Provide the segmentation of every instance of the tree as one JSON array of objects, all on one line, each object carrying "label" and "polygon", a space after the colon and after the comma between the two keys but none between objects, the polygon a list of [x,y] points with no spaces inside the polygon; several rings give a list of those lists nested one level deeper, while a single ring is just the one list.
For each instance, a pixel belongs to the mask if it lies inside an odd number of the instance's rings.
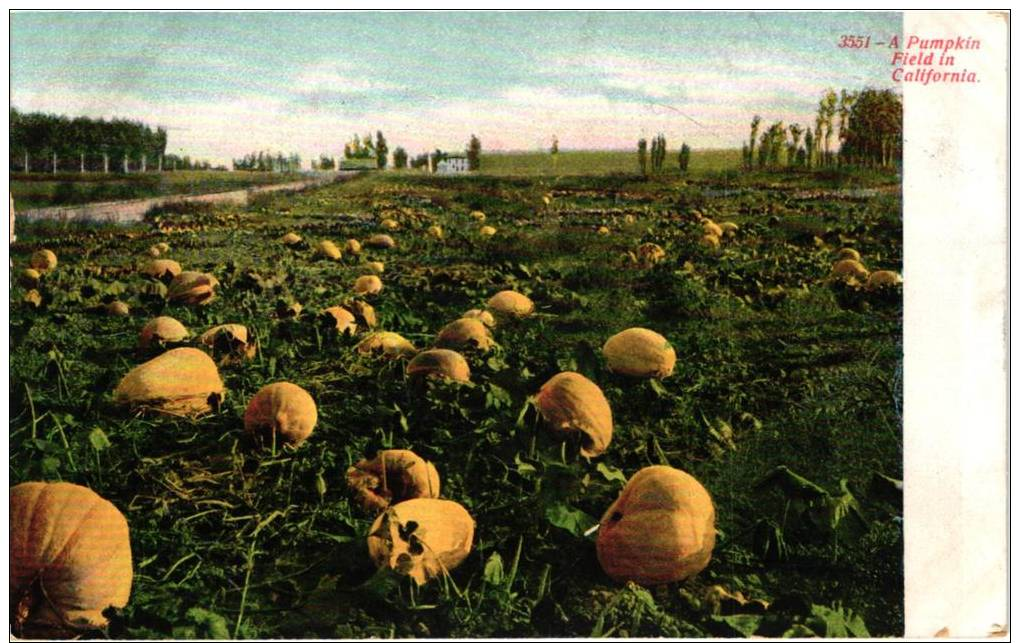
[{"label": "tree", "polygon": [[[839,101],[837,111],[839,118],[839,140],[841,150],[844,145],[846,140],[847,120],[856,98],[856,94],[845,89],[841,89],[839,96]],[[844,155],[840,154],[838,158],[842,159]]]},{"label": "tree", "polygon": [[814,138],[811,127],[809,126],[805,128],[804,138],[805,161],[804,165],[809,168],[811,167],[815,141]]},{"label": "tree", "polygon": [[[685,143],[683,143],[679,153],[679,167],[681,172],[686,173],[688,169],[691,152],[691,148]],[[746,151],[746,144],[745,146],[745,153]]]},{"label": "tree", "polygon": [[405,169],[408,165],[408,154],[402,147],[398,147],[394,150],[393,157],[393,161],[395,169]]},{"label": "tree", "polygon": [[756,139],[758,138],[758,132],[761,121],[761,116],[755,115],[751,122],[751,133],[748,154],[749,163],[747,168],[750,169],[754,156],[754,151]]},{"label": "tree", "polygon": [[467,153],[469,171],[478,171],[480,168],[480,163],[481,145],[480,140],[472,133],[466,153]]},{"label": "tree", "polygon": [[847,162],[861,165],[887,167],[899,164],[902,153],[902,98],[890,90],[865,89],[856,95],[856,99],[848,111],[845,140],[840,152]]},{"label": "tree", "polygon": [[830,148],[830,144],[833,131],[833,118],[836,114],[837,102],[838,98],[834,90],[829,89],[821,100],[819,106],[819,115],[822,119],[824,127],[824,153],[826,165],[831,164]]},{"label": "tree", "polygon": [[387,165],[389,148],[386,141],[381,131],[376,132],[375,154],[378,169],[385,169]]},{"label": "tree", "polygon": [[791,124],[788,128],[792,142],[787,147],[787,163],[788,167],[793,167],[796,161],[797,153],[799,146],[801,136],[803,132],[802,128],[797,124]]},{"label": "tree", "polygon": [[660,173],[666,156],[666,140],[663,134],[659,133],[652,141],[651,157],[652,169],[653,173]]},{"label": "tree", "polygon": [[642,138],[638,142],[638,162],[642,176],[647,176],[648,150],[648,145],[646,139]]}]

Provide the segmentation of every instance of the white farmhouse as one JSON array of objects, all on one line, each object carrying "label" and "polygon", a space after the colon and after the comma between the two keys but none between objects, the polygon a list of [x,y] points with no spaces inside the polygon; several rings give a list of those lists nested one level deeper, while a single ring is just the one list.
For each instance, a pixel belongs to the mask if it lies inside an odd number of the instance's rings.
[{"label": "white farmhouse", "polygon": [[454,174],[467,173],[469,170],[469,165],[467,157],[463,155],[452,155],[444,159],[439,161],[436,167],[436,172],[442,174]]}]

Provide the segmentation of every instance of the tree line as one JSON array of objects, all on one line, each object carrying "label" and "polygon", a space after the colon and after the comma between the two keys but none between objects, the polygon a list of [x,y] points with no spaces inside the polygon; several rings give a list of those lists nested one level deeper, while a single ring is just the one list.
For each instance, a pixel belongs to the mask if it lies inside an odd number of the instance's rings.
[{"label": "tree line", "polygon": [[[902,154],[902,99],[892,90],[865,89],[855,93],[842,89],[839,94],[829,88],[820,100],[814,123],[814,130],[811,125],[789,124],[777,121],[761,132],[762,118],[756,114],[751,121],[749,141],[742,145],[743,169],[806,168],[827,168],[839,166],[888,167],[899,164]],[[838,135],[838,147],[833,146],[833,135]]]},{"label": "tree line", "polygon": [[[660,132],[652,141],[650,153],[647,139],[642,138],[637,142],[639,168],[642,176],[647,177],[649,173],[649,159],[651,163],[651,174],[659,174],[663,172],[667,158],[667,142],[665,136]],[[686,143],[682,143],[677,158],[677,167],[682,174],[688,171],[691,149]]]},{"label": "tree line", "polygon": [[296,153],[290,153],[286,155],[281,152],[274,152],[266,150],[255,153],[250,153],[239,159],[233,159],[232,165],[234,170],[240,170],[262,172],[296,172],[301,170],[301,156]]},{"label": "tree line", "polygon": [[167,131],[161,127],[154,128],[139,121],[120,119],[94,119],[86,117],[70,117],[39,112],[24,113],[12,107],[9,113],[10,170],[25,172],[51,172],[66,171],[93,172],[122,172],[172,169],[175,165],[180,170],[185,162],[192,167],[199,165],[186,156],[166,155]]}]

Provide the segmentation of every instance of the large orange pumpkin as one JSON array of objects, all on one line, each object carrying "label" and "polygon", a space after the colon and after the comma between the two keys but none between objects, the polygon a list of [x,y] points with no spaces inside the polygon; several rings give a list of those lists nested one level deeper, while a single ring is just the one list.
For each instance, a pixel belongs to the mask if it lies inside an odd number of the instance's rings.
[{"label": "large orange pumpkin", "polygon": [[244,424],[247,431],[269,443],[275,438],[278,442],[298,446],[310,436],[317,422],[317,410],[314,400],[306,390],[290,382],[279,382],[263,386],[249,402],[244,417]]},{"label": "large orange pumpkin", "polygon": [[169,415],[196,416],[209,412],[219,405],[225,394],[223,384],[215,364],[207,354],[195,348],[183,347],[170,350],[132,369],[120,382],[114,392],[115,402],[143,410],[151,410]]},{"label": "large orange pumpkin", "polygon": [[406,370],[409,377],[424,377],[445,379],[463,382],[470,382],[470,369],[468,363],[460,353],[446,349],[430,349],[417,354],[409,363]]},{"label": "large orange pumpkin", "polygon": [[653,331],[642,328],[630,328],[610,337],[603,346],[603,354],[607,361],[608,368],[618,374],[635,377],[663,378],[672,374],[676,360],[675,351],[663,336]]},{"label": "large orange pumpkin", "polygon": [[169,301],[193,305],[207,305],[215,298],[214,288],[220,284],[213,275],[191,271],[185,271],[177,275],[170,283],[167,296]]},{"label": "large orange pumpkin", "polygon": [[378,331],[369,334],[363,340],[359,342],[355,348],[361,354],[381,355],[387,357],[397,357],[413,355],[417,350],[410,342],[397,333],[386,331]]},{"label": "large orange pumpkin", "polygon": [[657,585],[683,580],[696,574],[708,565],[715,542],[715,511],[710,495],[698,481],[687,473],[671,467],[658,465],[644,468],[634,475],[601,519],[597,540],[597,557],[604,571],[617,582],[631,581],[643,585]]},{"label": "large orange pumpkin", "polygon": [[544,420],[553,430],[565,432],[581,432],[584,436],[581,453],[588,457],[596,456],[604,452],[612,438],[613,424],[611,409],[601,389],[589,379],[576,372],[563,372],[554,376],[542,386],[535,398],[536,405]]},{"label": "large orange pumpkin", "polygon": [[30,266],[41,273],[50,271],[56,268],[58,264],[57,256],[50,249],[40,249],[32,254],[30,258]]},{"label": "large orange pumpkin", "polygon": [[215,357],[220,357],[220,364],[228,364],[253,358],[257,350],[257,343],[253,338],[250,342],[248,329],[243,325],[237,324],[222,324],[208,330],[199,337],[199,342],[212,351]]},{"label": "large orange pumpkin", "polygon": [[348,486],[356,495],[361,505],[367,511],[381,511],[392,504],[415,498],[437,498],[440,492],[440,479],[435,466],[409,450],[391,449],[379,451],[372,460],[363,459],[348,469],[346,476]]},{"label": "large orange pumpkin", "polygon": [[148,321],[141,330],[139,338],[139,345],[140,349],[146,349],[154,344],[161,345],[182,342],[189,336],[189,331],[180,321],[168,316],[159,316]]},{"label": "large orange pumpkin", "polygon": [[493,347],[494,343],[489,331],[483,322],[477,319],[463,318],[446,325],[439,333],[435,345],[440,348],[461,349],[468,348],[487,351]]},{"label": "large orange pumpkin", "polygon": [[489,310],[498,315],[514,318],[525,317],[533,313],[535,306],[531,299],[520,293],[509,290],[504,290],[494,295],[488,300],[487,305]]},{"label": "large orange pumpkin", "polygon": [[14,635],[36,638],[65,638],[107,626],[107,618],[102,613],[109,607],[123,608],[129,599],[132,581],[132,563],[128,525],[124,517],[114,505],[87,488],[69,483],[25,482],[10,489],[10,539],[9,546],[11,623]]},{"label": "large orange pumpkin", "polygon": [[387,566],[397,572],[412,577],[419,586],[431,579],[445,575],[460,564],[472,550],[475,523],[466,510],[457,502],[431,498],[417,498],[398,503],[379,515],[372,525],[367,541],[370,555],[377,568]]}]

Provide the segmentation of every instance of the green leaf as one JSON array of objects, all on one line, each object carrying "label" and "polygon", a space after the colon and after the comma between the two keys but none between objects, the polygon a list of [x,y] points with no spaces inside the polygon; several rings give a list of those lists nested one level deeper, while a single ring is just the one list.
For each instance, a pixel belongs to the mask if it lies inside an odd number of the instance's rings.
[{"label": "green leaf", "polygon": [[101,451],[112,446],[105,432],[101,428],[97,427],[89,433],[89,440],[93,448],[97,451]]},{"label": "green leaf", "polygon": [[854,637],[869,638],[870,634],[867,629],[862,618],[854,613],[849,609],[845,609],[838,603],[831,608],[821,605],[813,605],[811,609],[811,616],[808,620],[808,624],[820,635],[828,638],[832,637],[841,638]]},{"label": "green leaf", "polygon": [[624,473],[618,468],[609,466],[601,462],[596,466],[596,470],[608,481],[611,482],[615,480],[625,485],[627,483],[627,479]]},{"label": "green leaf", "polygon": [[504,575],[504,569],[502,557],[498,552],[494,552],[489,558],[485,565],[483,573],[483,577],[486,582],[493,585],[501,585]]},{"label": "green leaf", "polygon": [[524,477],[528,477],[537,473],[537,468],[534,466],[522,460],[519,453],[516,454],[514,459],[517,469],[517,473]]},{"label": "green leaf", "polygon": [[546,509],[545,514],[550,523],[555,526],[565,530],[580,538],[591,527],[598,523],[596,520],[584,512],[561,502],[549,505]]},{"label": "green leaf", "polygon": [[41,469],[44,477],[49,478],[58,477],[61,464],[60,459],[50,456],[42,459],[41,464]]}]

